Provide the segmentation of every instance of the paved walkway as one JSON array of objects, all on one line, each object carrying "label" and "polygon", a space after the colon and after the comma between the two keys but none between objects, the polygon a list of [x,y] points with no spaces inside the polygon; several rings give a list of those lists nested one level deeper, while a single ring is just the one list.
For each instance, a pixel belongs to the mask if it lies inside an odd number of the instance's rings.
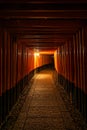
[{"label": "paved walkway", "polygon": [[[44,70],[34,76],[34,77],[31,81],[31,89],[26,91],[25,94],[20,97],[19,102],[13,109],[14,109],[10,116],[9,120],[7,122],[3,127],[2,130],[87,130],[85,126],[85,124],[82,118],[79,114],[77,110],[75,110],[69,102],[68,98],[66,93],[62,87],[58,85],[56,86],[54,81],[53,79],[53,75],[54,71],[50,70]],[[19,110],[18,105],[21,106]]]}]

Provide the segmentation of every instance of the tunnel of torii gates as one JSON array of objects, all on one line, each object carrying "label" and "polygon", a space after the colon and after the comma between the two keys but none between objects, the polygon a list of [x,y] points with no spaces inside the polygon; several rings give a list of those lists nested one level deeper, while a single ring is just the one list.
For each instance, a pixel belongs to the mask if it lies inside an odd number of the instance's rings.
[{"label": "tunnel of torii gates", "polygon": [[76,108],[80,111],[85,119],[87,119],[87,2],[84,0],[77,0],[73,1],[69,0],[64,1],[64,0],[59,1],[57,0],[52,1],[46,0],[34,0],[30,1],[26,0],[14,0],[16,1],[8,0],[10,1],[1,0],[0,3],[0,125],[4,121],[14,105],[25,86],[29,81],[34,74],[35,70],[38,70],[46,66],[50,65],[54,63],[54,67],[56,70],[58,77],[58,81],[67,91],[71,101]]}]

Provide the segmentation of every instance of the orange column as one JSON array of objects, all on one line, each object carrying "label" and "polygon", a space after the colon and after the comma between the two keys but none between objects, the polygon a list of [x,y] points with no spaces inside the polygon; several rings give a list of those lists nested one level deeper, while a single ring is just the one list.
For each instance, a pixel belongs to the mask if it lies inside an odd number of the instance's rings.
[{"label": "orange column", "polygon": [[11,79],[10,80],[11,84],[11,88],[12,88],[16,85],[17,81],[17,48],[16,39],[12,37],[11,36],[11,40],[9,41],[11,41],[10,50],[10,60],[11,64],[10,65],[10,69]]},{"label": "orange column", "polygon": [[77,51],[76,40],[76,36],[74,34],[73,38],[74,50],[74,82],[76,88],[77,85]]},{"label": "orange column", "polygon": [[11,89],[10,88],[10,62],[11,64],[10,57],[10,34],[8,32],[7,45],[7,90]]},{"label": "orange column", "polygon": [[3,63],[2,68],[2,72],[3,70],[2,75],[2,83],[3,81],[2,93],[5,93],[6,92],[7,78],[7,34],[6,30],[4,30],[3,35],[3,48],[2,46],[3,50],[2,48],[3,58],[3,59],[2,63],[3,61],[2,65]]},{"label": "orange column", "polygon": [[17,58],[18,56],[17,61],[18,61],[17,64],[17,74],[18,72],[17,77],[17,82],[19,82],[22,78],[22,46],[18,41],[17,46],[18,50],[17,48],[18,52],[17,50]]},{"label": "orange column", "polygon": [[28,73],[32,71],[34,68],[34,51],[28,48]]},{"label": "orange column", "polygon": [[87,93],[87,25],[84,30],[84,49],[83,47],[84,55],[83,53],[84,57],[84,73],[85,77],[84,82],[85,82],[85,86],[84,91],[86,95]]},{"label": "orange column", "polygon": [[70,63],[69,61],[70,69],[70,76],[69,74],[70,78],[70,82],[73,83],[73,61],[74,63],[73,58],[73,43],[74,42],[70,41],[69,46],[69,59]]},{"label": "orange column", "polygon": [[58,55],[57,57],[58,53],[57,55],[57,49],[54,54],[54,61],[55,65],[54,63],[56,71],[58,72]]},{"label": "orange column", "polygon": [[2,94],[2,34],[0,32],[0,97]]},{"label": "orange column", "polygon": [[85,90],[86,83],[85,72],[85,66],[86,58],[85,60],[86,57],[84,56],[87,56],[85,50],[86,52],[85,43],[85,31],[83,27],[82,30],[82,62],[81,60],[82,68],[82,89],[84,93],[86,93]]}]

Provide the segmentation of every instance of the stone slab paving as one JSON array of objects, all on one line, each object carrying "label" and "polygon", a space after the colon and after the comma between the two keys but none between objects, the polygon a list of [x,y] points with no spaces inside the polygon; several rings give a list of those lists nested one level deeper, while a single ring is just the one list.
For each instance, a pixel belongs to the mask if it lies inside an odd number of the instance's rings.
[{"label": "stone slab paving", "polygon": [[[14,107],[7,121],[3,126],[1,130],[87,130],[86,124],[79,112],[72,106],[64,89],[58,84],[55,85],[54,75],[55,71],[51,70],[44,70],[35,75],[30,82],[30,83],[26,88],[25,90],[20,97],[20,99],[16,105]],[[17,106],[21,106],[20,107],[17,109]],[[15,118],[15,119],[13,118],[14,116]],[[21,101],[21,105],[20,104]],[[13,119],[15,120],[12,120]]]}]

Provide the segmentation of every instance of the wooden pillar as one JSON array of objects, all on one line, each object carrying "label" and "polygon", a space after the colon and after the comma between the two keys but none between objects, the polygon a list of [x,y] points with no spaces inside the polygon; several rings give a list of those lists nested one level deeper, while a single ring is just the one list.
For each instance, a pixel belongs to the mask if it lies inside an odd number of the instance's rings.
[{"label": "wooden pillar", "polygon": [[74,49],[73,47],[73,52],[74,56],[73,54],[74,60],[74,66],[73,70],[74,74],[74,84],[73,97],[73,102],[76,107],[77,105],[77,90],[76,92],[77,88],[77,59],[76,50],[77,52],[76,47],[76,35],[74,33],[73,38],[73,45]]},{"label": "wooden pillar", "polygon": [[11,89],[10,88],[10,35],[8,33],[7,40],[7,90]]},{"label": "wooden pillar", "polygon": [[0,33],[0,96],[2,96],[2,33]]},{"label": "wooden pillar", "polygon": [[83,48],[82,44],[83,46],[82,41],[82,29],[80,29],[78,33],[79,35],[79,84],[78,84],[80,89],[79,94],[80,92],[79,96],[80,94],[80,104],[79,109],[83,114],[83,101],[84,103],[83,98],[83,63],[84,65],[83,60]]},{"label": "wooden pillar", "polygon": [[7,34],[6,30],[4,30],[3,35],[3,70],[2,68],[3,72],[3,84],[2,93],[4,94],[6,92],[6,88],[7,82],[6,83],[7,79],[6,80],[7,76],[6,78],[7,74]]},{"label": "wooden pillar", "polygon": [[17,71],[17,49],[16,38],[13,36],[11,36],[10,39],[10,86],[9,93],[10,91],[10,95],[9,99],[10,98],[9,100],[10,102],[9,108],[10,110],[16,101],[17,99],[17,91],[16,89],[17,85],[16,87],[17,81],[17,74],[18,76]]},{"label": "wooden pillar", "polygon": [[[3,87],[2,82],[2,33],[0,33],[0,125],[2,121],[2,85]],[[0,31],[1,31],[1,30],[0,29]]]},{"label": "wooden pillar", "polygon": [[80,82],[81,84],[80,79],[80,36],[78,31],[76,34],[76,39],[77,53],[77,106],[80,111],[81,108],[80,106],[81,102],[80,104],[81,98],[81,93]]},{"label": "wooden pillar", "polygon": [[83,38],[83,56],[84,68],[83,73],[84,71],[83,77],[84,75],[84,83],[83,81],[84,89],[84,115],[86,118],[87,120],[87,25],[83,30],[82,34]]},{"label": "wooden pillar", "polygon": [[3,83],[2,90],[2,119],[3,121],[5,117],[7,112],[7,103],[6,105],[7,101],[6,103],[7,97],[6,96],[7,82],[7,31],[5,30],[4,29],[3,34],[2,45],[3,43],[2,50],[2,56],[3,54],[2,63],[2,85]]}]

